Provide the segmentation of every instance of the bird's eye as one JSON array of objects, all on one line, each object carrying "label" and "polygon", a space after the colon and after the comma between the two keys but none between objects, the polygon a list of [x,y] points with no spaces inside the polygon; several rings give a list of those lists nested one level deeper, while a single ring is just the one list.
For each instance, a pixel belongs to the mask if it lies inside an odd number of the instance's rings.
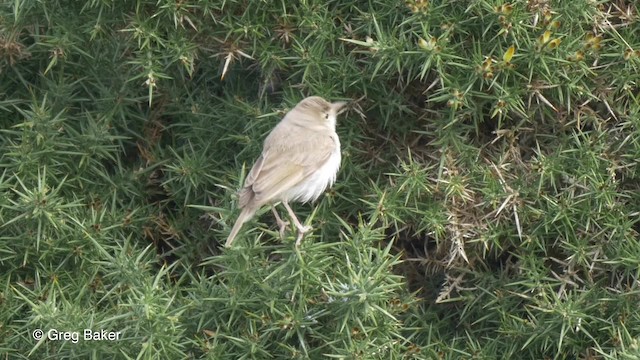
[{"label": "bird's eye", "polygon": [[327,113],[325,113],[325,119],[328,119],[329,118],[329,114]]}]

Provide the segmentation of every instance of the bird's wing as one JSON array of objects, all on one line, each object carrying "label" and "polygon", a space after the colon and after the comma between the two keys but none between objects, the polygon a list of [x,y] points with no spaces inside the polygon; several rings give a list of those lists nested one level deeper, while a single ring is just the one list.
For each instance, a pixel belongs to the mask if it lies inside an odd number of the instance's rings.
[{"label": "bird's wing", "polygon": [[255,206],[260,206],[277,198],[284,192],[302,181],[322,166],[329,158],[336,147],[336,142],[331,135],[318,135],[315,131],[296,129],[296,140],[288,134],[280,133],[275,128],[265,142],[263,152],[252,168],[245,181],[244,187],[241,191],[239,205],[243,207],[251,202]]}]

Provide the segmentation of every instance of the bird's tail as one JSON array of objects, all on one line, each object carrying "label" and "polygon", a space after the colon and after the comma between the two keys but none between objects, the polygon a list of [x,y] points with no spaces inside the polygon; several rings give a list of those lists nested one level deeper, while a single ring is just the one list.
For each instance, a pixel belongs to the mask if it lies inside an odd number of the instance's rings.
[{"label": "bird's tail", "polygon": [[244,223],[251,219],[255,212],[255,210],[246,206],[241,212],[236,221],[225,243],[225,247],[230,248],[237,234],[241,228]]}]

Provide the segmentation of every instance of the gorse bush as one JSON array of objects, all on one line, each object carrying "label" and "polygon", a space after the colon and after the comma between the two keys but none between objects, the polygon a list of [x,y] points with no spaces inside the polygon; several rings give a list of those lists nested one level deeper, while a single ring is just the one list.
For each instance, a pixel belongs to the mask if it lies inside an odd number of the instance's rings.
[{"label": "gorse bush", "polygon": [[[418,358],[635,359],[640,357],[640,241],[638,237],[640,132],[640,32],[637,3],[629,1],[280,1],[17,1],[0,4],[0,281],[0,348],[7,358],[344,358],[375,359]],[[337,183],[314,205],[294,205],[295,211],[315,229],[296,249],[292,232],[282,239],[267,207],[241,231],[232,249],[220,249],[236,217],[237,192],[267,133],[290,108],[308,94],[355,102],[338,120],[343,159]],[[83,330],[120,332],[117,339],[85,340]]]}]

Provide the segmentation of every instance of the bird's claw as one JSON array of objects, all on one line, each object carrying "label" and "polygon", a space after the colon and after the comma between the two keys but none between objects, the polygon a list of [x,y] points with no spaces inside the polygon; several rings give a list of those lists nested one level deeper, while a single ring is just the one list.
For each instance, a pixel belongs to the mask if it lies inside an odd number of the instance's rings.
[{"label": "bird's claw", "polygon": [[289,221],[285,221],[279,220],[277,223],[279,227],[279,234],[281,239],[284,239],[285,232],[287,228],[290,224]]},{"label": "bird's claw", "polygon": [[301,242],[304,237],[304,235],[312,230],[312,227],[307,225],[307,226],[298,227],[298,233],[295,245],[297,247],[299,247]]}]

